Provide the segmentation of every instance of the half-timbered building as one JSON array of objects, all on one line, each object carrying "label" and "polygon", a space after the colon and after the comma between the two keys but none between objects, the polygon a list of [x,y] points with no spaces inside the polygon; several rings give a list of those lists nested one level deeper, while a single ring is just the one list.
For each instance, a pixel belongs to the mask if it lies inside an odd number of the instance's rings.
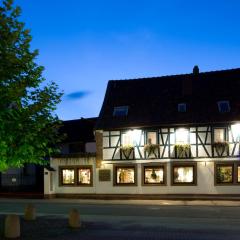
[{"label": "half-timbered building", "polygon": [[200,72],[196,65],[191,74],[187,74],[148,78],[125,80],[109,81],[101,111],[96,125],[97,155],[99,181],[101,178],[101,170],[109,171],[110,178],[102,184],[98,192],[110,194],[240,194],[240,163],[239,159],[240,121],[240,69],[236,69],[207,72]]},{"label": "half-timbered building", "polygon": [[[45,175],[45,194],[60,196],[99,197],[121,197],[128,196],[153,197],[196,196],[231,196],[240,194],[240,93],[240,69],[235,69],[207,72],[199,72],[197,65],[190,74],[185,74],[159,77],[123,80],[115,80],[109,81],[101,110],[94,129],[96,144],[96,155],[91,157],[72,155],[68,152],[51,159],[51,167],[55,170],[52,181],[49,175]],[[70,127],[77,136],[84,135],[83,127],[81,131]]]}]

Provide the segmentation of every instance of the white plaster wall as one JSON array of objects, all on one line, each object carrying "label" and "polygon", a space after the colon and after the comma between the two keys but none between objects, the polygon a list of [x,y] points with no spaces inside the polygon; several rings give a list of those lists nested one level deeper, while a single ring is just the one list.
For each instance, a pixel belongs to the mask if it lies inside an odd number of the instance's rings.
[{"label": "white plaster wall", "polygon": [[[166,162],[167,172],[167,184],[163,186],[142,186],[142,163],[149,163],[149,161],[137,161],[137,186],[114,186],[113,183],[113,160],[111,163],[107,162],[103,162],[101,169],[111,169],[111,181],[101,182],[98,181],[99,177],[99,169],[96,169],[95,157],[86,159],[85,158],[73,159],[55,159],[51,160],[51,166],[56,170],[53,174],[53,184],[54,186],[53,191],[48,190],[50,189],[49,180],[45,181],[45,194],[50,194],[54,193],[63,194],[123,194],[240,194],[240,185],[216,186],[214,184],[214,161],[207,161],[210,159],[206,159],[199,161],[195,161],[197,164],[197,186],[171,186],[171,162],[177,162],[172,160],[169,163],[169,160],[163,161],[158,159],[150,162],[155,163],[157,162],[162,163]],[[93,186],[88,187],[76,186],[59,186],[59,166],[68,166],[81,165],[93,165]],[[118,164],[122,163],[129,164],[134,164],[134,160],[130,163],[129,161],[124,162],[119,160]],[[44,179],[49,179],[49,173],[48,175],[44,175]],[[181,163],[181,160],[176,161]],[[223,161],[227,161],[224,158]],[[182,162],[188,162],[187,160]]]},{"label": "white plaster wall", "polygon": [[[96,182],[96,193],[101,194],[240,194],[240,185],[216,186],[214,184],[214,162],[208,162],[202,161],[204,162],[197,162],[197,186],[171,186],[171,165],[169,161],[167,164],[167,184],[164,186],[142,186],[142,178],[141,176],[142,172],[142,168],[141,163],[137,163],[137,179],[138,181],[137,186],[113,186],[113,164],[104,164],[104,169],[111,169],[111,181],[107,182]],[[98,169],[97,171],[97,180],[98,178]]]},{"label": "white plaster wall", "polygon": [[[83,193],[88,194],[95,193],[96,191],[96,164],[95,157],[90,157],[88,158],[67,158],[69,159],[63,158],[55,158],[50,160],[50,163],[51,167],[55,169],[54,173],[53,174],[53,181],[54,189],[53,193],[63,194],[61,193],[76,194]],[[83,166],[84,165],[91,165],[92,167],[93,181],[93,186],[61,186],[59,183],[59,167],[62,166],[79,166],[79,165]]]}]

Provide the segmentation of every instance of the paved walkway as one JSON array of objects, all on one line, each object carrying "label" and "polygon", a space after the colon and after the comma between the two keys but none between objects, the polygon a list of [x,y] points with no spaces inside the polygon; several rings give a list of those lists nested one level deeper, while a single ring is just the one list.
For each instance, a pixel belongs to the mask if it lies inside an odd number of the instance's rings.
[{"label": "paved walkway", "polygon": [[[3,222],[5,214],[14,213],[22,216],[25,207],[27,203],[34,203],[37,209],[37,220],[32,222],[27,222],[21,219],[22,239],[27,240],[33,239],[38,240],[50,239],[71,240],[79,239],[83,240],[98,239],[108,240],[112,239],[117,240],[129,239],[133,240],[137,239],[144,240],[206,240],[240,240],[240,202],[236,201],[201,201],[131,200],[90,200],[68,199],[38,200],[40,199],[0,199],[0,239],[2,239],[3,233]],[[75,208],[79,210],[83,224],[83,228],[74,230],[69,229],[67,221],[68,213],[71,208]]]},{"label": "paved walkway", "polygon": [[174,206],[240,206],[240,200],[186,200],[106,200],[84,199],[62,199],[58,198],[54,199],[16,199],[0,198],[0,204],[5,202],[12,203],[23,203],[27,202],[32,203],[64,203],[75,204],[73,203],[80,204],[95,204],[116,205],[153,205]]}]

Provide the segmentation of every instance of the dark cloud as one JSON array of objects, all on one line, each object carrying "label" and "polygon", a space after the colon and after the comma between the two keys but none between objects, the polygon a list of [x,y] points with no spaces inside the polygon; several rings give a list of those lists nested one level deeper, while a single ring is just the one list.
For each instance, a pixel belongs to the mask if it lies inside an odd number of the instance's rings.
[{"label": "dark cloud", "polygon": [[73,92],[66,95],[66,98],[72,100],[82,99],[83,98],[90,94],[90,92],[88,91],[75,91],[77,92]]}]

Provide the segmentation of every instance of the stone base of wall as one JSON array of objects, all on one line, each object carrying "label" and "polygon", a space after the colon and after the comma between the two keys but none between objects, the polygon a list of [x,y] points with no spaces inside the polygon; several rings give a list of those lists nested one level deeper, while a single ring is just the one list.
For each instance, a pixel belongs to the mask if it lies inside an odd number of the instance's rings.
[{"label": "stone base of wall", "polygon": [[52,199],[56,198],[56,194],[44,194],[44,199]]},{"label": "stone base of wall", "polygon": [[240,201],[240,194],[156,194],[158,195],[152,194],[54,194],[56,195],[51,195],[51,198],[61,198],[82,199],[88,199],[115,200],[119,200],[123,199],[126,200],[130,199],[147,200],[223,200]]}]

